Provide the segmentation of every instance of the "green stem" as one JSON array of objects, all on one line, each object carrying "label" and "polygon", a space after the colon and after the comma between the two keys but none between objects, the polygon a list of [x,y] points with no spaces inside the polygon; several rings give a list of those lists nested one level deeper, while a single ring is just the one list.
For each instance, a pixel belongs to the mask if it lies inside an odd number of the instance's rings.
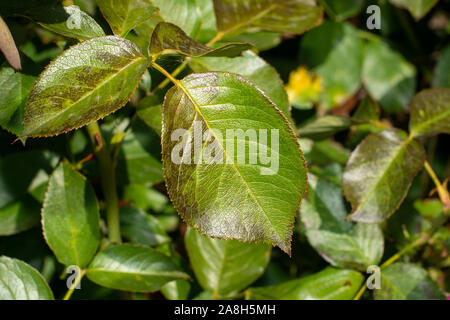
[{"label": "green stem", "polygon": [[86,273],[86,270],[82,270],[77,276],[74,281],[71,287],[69,288],[64,297],[63,300],[69,300],[73,293],[76,287],[80,282]]},{"label": "green stem", "polygon": [[106,211],[108,230],[108,235],[111,242],[116,243],[121,243],[120,223],[119,216],[119,205],[116,186],[115,168],[110,154],[109,153],[107,146],[103,138],[97,122],[93,122],[87,126],[87,128],[91,142],[94,147],[94,152],[99,165],[101,177],[101,183],[106,205]]}]

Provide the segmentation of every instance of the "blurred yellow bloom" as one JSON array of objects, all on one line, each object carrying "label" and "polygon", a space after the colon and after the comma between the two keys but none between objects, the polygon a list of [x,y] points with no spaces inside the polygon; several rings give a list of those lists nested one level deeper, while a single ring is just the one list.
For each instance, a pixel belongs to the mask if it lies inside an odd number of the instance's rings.
[{"label": "blurred yellow bloom", "polygon": [[322,78],[316,74],[311,75],[305,67],[300,67],[291,73],[289,78],[289,82],[285,87],[290,101],[295,107],[302,108],[310,108],[317,101],[319,94],[322,90]]}]

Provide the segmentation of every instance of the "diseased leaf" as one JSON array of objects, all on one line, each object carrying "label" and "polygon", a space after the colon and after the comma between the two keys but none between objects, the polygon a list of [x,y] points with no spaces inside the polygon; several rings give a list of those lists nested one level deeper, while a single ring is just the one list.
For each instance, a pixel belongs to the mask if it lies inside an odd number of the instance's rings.
[{"label": "diseased leaf", "polygon": [[366,271],[367,267],[371,265],[377,265],[380,261],[383,255],[384,243],[383,234],[380,228],[377,224],[371,224],[359,223],[355,224],[344,221],[347,214],[342,194],[339,186],[332,184],[309,174],[308,180],[309,184],[308,199],[304,201],[300,210],[301,214],[301,218],[306,230],[306,234],[309,242],[319,253],[322,257],[334,266],[344,268],[351,268]]},{"label": "diseased leaf", "polygon": [[66,265],[76,265],[83,269],[88,264],[96,252],[100,241],[100,221],[98,203],[93,189],[83,176],[74,170],[67,162],[62,162],[51,176],[42,211],[42,224],[45,239],[59,261]]},{"label": "diseased leaf", "polygon": [[193,270],[199,283],[204,289],[212,292],[215,297],[225,296],[230,293],[244,289],[262,275],[270,259],[271,248],[270,245],[264,244],[243,243],[235,240],[223,240],[207,238],[193,229],[189,229],[185,237],[185,243]]},{"label": "diseased leaf", "polygon": [[300,34],[320,24],[322,20],[322,8],[316,4],[315,0],[213,0],[218,30],[225,33],[234,32],[241,32],[250,28],[257,28],[270,31],[279,32],[287,32],[296,34]]},{"label": "diseased leaf", "polygon": [[103,0],[97,0],[97,3],[103,15],[111,27],[111,28],[115,35],[123,36],[127,34],[130,30],[152,18],[160,10],[155,6],[151,0],[123,0],[119,1]]},{"label": "diseased leaf", "polygon": [[324,89],[320,92],[319,99],[320,103],[326,108],[331,108],[343,103],[358,91],[361,85],[361,74],[362,66],[363,44],[356,28],[348,23],[340,23],[331,21],[327,21],[322,25],[310,31],[302,38],[300,48],[300,58],[302,63],[305,64],[320,76],[322,80],[321,85]]},{"label": "diseased leaf", "polygon": [[364,279],[361,273],[352,270],[338,269],[328,267],[322,271],[314,274],[297,279],[289,281],[276,285],[265,287],[257,287],[248,289],[246,293],[247,299],[254,300],[350,300],[354,298]]},{"label": "diseased leaf", "polygon": [[381,275],[381,288],[377,290],[374,290],[375,299],[380,300],[421,300],[444,299],[443,295],[439,290],[438,286],[431,280],[424,269],[416,265],[407,263],[395,263],[382,270]]},{"label": "diseased leaf", "polygon": [[425,16],[434,5],[436,5],[439,0],[390,0],[390,2],[396,5],[396,6],[404,8],[409,10],[413,16],[417,19],[420,19]]},{"label": "diseased leaf", "polygon": [[[163,131],[162,136],[163,164],[168,192],[175,207],[183,219],[190,225],[211,237],[249,241],[261,241],[273,243],[286,252],[290,252],[291,235],[295,214],[306,187],[306,171],[303,157],[294,133],[281,113],[265,95],[251,84],[236,74],[211,72],[191,75],[179,82],[167,93],[163,109]],[[195,157],[190,157],[193,149]],[[237,137],[237,153],[235,141]],[[270,157],[266,154],[270,149]]]},{"label": "diseased leaf", "polygon": [[32,267],[22,261],[4,256],[0,257],[0,300],[53,300],[54,298],[51,290],[42,275]]},{"label": "diseased leaf", "polygon": [[158,246],[170,242],[171,238],[162,230],[158,223],[158,220],[145,212],[135,207],[129,206],[123,206],[120,211],[121,235],[134,243],[151,246]]},{"label": "diseased leaf", "polygon": [[142,246],[137,246],[125,244],[108,247],[97,255],[87,269],[87,277],[92,281],[102,286],[115,289],[136,292],[153,292],[158,290],[165,284],[173,280],[180,279],[187,279],[190,277],[182,271],[169,257],[155,250]]},{"label": "diseased leaf", "polygon": [[347,199],[352,205],[351,220],[366,223],[376,223],[381,222],[391,216],[403,201],[414,178],[422,167],[425,159],[425,153],[421,145],[403,132],[398,130],[386,130],[379,133],[369,135],[353,152],[348,163],[343,176],[343,190]]},{"label": "diseased leaf", "polygon": [[433,86],[436,87],[444,87],[449,88],[450,86],[450,46],[449,44],[442,52],[434,72],[433,82]]},{"label": "diseased leaf", "polygon": [[3,54],[10,65],[16,70],[21,70],[21,65],[20,56],[16,46],[14,40],[8,27],[0,15],[0,50]]},{"label": "diseased leaf", "polygon": [[293,125],[294,122],[291,118],[289,101],[282,81],[278,73],[274,68],[252,51],[244,51],[241,56],[233,58],[221,57],[208,57],[192,58],[190,65],[195,72],[220,71],[240,74],[246,79],[251,81],[269,97],[290,121]]},{"label": "diseased leaf", "polygon": [[363,84],[371,96],[378,101],[381,107],[388,112],[394,112],[405,111],[408,104],[415,93],[416,85],[416,68],[406,60],[397,52],[393,50],[381,40],[367,42],[364,52],[362,75]]},{"label": "diseased leaf", "polygon": [[149,49],[149,54],[153,56],[158,55],[176,53],[187,56],[192,57],[208,56],[219,57],[223,56],[228,57],[236,57],[244,51],[252,48],[251,44],[239,43],[231,43],[212,49],[192,39],[180,28],[173,24],[164,22],[160,22],[155,28],[152,34]]},{"label": "diseased leaf", "polygon": [[125,105],[138,84],[147,67],[147,59],[142,54],[137,46],[128,40],[112,36],[91,39],[74,46],[67,50],[49,65],[39,78],[28,97],[25,114],[23,137],[35,137],[52,136],[78,128],[107,115]]},{"label": "diseased leaf", "polygon": [[17,135],[21,135],[23,129],[23,125],[22,123],[24,114],[26,99],[27,96],[31,90],[36,78],[36,77],[27,75],[13,71],[15,70],[4,63],[0,68],[0,126],[9,131]]},{"label": "diseased leaf", "polygon": [[337,133],[346,130],[356,123],[349,118],[345,117],[328,115],[326,116],[320,117],[313,121],[298,129],[298,134],[303,138],[309,138],[315,140],[324,140],[331,137]]},{"label": "diseased leaf", "polygon": [[78,6],[69,6],[56,5],[52,6],[40,6],[26,12],[24,15],[35,21],[43,27],[51,31],[67,37],[84,40],[96,37],[105,36],[105,34],[103,30],[92,17],[83,11],[80,10]]},{"label": "diseased leaf", "polygon": [[415,137],[445,133],[450,134],[450,88],[436,88],[432,89],[423,90],[414,97],[410,105],[410,127],[411,135]]}]

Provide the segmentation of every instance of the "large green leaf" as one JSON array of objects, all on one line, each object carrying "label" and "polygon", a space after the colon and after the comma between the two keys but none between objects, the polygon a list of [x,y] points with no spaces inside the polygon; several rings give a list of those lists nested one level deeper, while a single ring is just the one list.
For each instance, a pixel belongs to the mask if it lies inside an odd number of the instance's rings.
[{"label": "large green leaf", "polygon": [[430,279],[426,271],[422,268],[416,265],[407,263],[395,263],[382,270],[381,275],[381,288],[374,291],[375,298],[378,300],[420,300],[441,299],[445,298],[439,290],[438,286]]},{"label": "large green leaf", "polygon": [[43,27],[49,30],[67,37],[79,39],[83,40],[95,37],[106,36],[103,30],[91,16],[80,10],[78,6],[67,6],[57,5],[55,6],[43,6],[34,8],[26,12],[25,15],[38,23]]},{"label": "large green leaf", "polygon": [[132,29],[150,19],[158,12],[158,8],[154,6],[153,2],[150,0],[123,0],[119,1],[105,0],[97,0],[98,5],[103,15],[108,22],[114,34],[121,36],[125,35]]},{"label": "large green leaf", "polygon": [[171,238],[162,230],[158,223],[158,220],[144,211],[135,207],[129,206],[123,206],[120,211],[120,216],[121,232],[122,236],[134,243],[151,246],[158,246],[170,242]]},{"label": "large green leaf", "polygon": [[270,31],[279,32],[287,32],[296,34],[300,34],[310,29],[319,24],[322,20],[322,8],[316,4],[315,0],[213,0],[218,29],[221,32],[228,33],[234,31],[241,32],[250,28],[258,28]]},{"label": "large green leaf", "polygon": [[328,108],[341,104],[355,93],[361,87],[361,78],[363,47],[357,29],[348,23],[341,23],[329,21],[305,34],[301,42],[300,51],[301,62],[305,64],[317,73],[322,79],[322,83],[323,89],[319,97],[321,104]]},{"label": "large green leaf", "polygon": [[0,300],[54,300],[53,294],[45,280],[36,270],[27,264],[19,260],[10,258],[3,255],[0,259]]},{"label": "large green leaf", "polygon": [[0,159],[0,235],[11,235],[28,229],[38,224],[40,219],[40,203],[42,200],[42,194],[45,190],[49,176],[58,158],[56,155],[47,152],[37,151],[29,151],[27,152],[15,153],[5,156]]},{"label": "large green leaf", "polygon": [[435,88],[433,89],[423,90],[414,97],[410,105],[410,127],[411,135],[415,137],[443,133],[450,134],[450,88]]},{"label": "large green leaf", "polygon": [[398,130],[386,130],[379,133],[369,135],[353,152],[348,163],[343,176],[343,190],[347,199],[352,205],[353,210],[351,217],[354,221],[370,223],[382,222],[395,212],[407,194],[409,188],[415,176],[422,167],[425,159],[425,153],[421,145],[403,132]]},{"label": "large green leaf", "polygon": [[225,296],[230,293],[244,289],[262,275],[270,259],[270,255],[271,249],[270,245],[264,244],[243,243],[235,240],[223,240],[207,238],[191,228],[185,236],[185,242],[191,264],[197,279],[204,289],[212,292],[216,296]]},{"label": "large green leaf", "polygon": [[241,56],[233,58],[221,57],[202,57],[192,59],[190,65],[193,70],[197,72],[216,71],[221,71],[235,73],[242,75],[245,79],[250,80],[268,96],[291,122],[293,123],[290,113],[290,107],[287,95],[282,81],[278,73],[274,68],[252,51],[245,51]]},{"label": "large green leaf", "polygon": [[15,72],[13,68],[5,64],[0,67],[0,126],[9,131],[17,135],[21,135],[23,129],[23,125],[22,123],[24,114],[26,99],[36,79],[36,77],[23,74],[19,72]]},{"label": "large green leaf", "polygon": [[[236,74],[216,72],[189,75],[167,93],[164,105],[162,142],[163,154],[163,168],[170,197],[176,209],[186,222],[206,235],[219,238],[271,242],[286,252],[290,252],[291,235],[295,214],[306,187],[306,170],[304,160],[295,135],[286,119],[267,97],[253,85]],[[237,136],[238,152],[235,152],[235,141]],[[264,159],[269,149],[271,159]],[[191,148],[195,150],[194,158],[191,157]],[[202,141],[202,137],[206,137],[208,141]],[[196,145],[192,148],[192,140]]]},{"label": "large green leaf", "polygon": [[308,276],[293,280],[276,285],[265,287],[247,289],[247,298],[254,300],[351,300],[356,294],[362,283],[364,278],[359,272],[351,270],[339,269],[329,267],[322,271]]},{"label": "large green leaf", "polygon": [[42,211],[42,222],[45,239],[59,261],[66,265],[76,265],[82,268],[88,264],[96,252],[100,241],[99,212],[98,203],[93,189],[83,176],[77,172],[65,161],[55,170],[50,179],[49,184]]},{"label": "large green leaf", "polygon": [[52,136],[78,128],[107,115],[125,105],[138,84],[147,67],[147,60],[135,44],[127,40],[112,36],[94,38],[81,43],[68,49],[48,66],[37,81],[28,98],[25,114],[23,136],[29,137]]},{"label": "large green leaf", "polygon": [[222,57],[220,56],[230,57],[234,57],[240,54],[244,51],[253,47],[249,44],[241,43],[232,43],[224,45],[214,49],[206,46],[192,39],[180,28],[173,24],[164,22],[160,22],[155,28],[152,34],[149,49],[149,54],[158,56],[164,54],[178,53],[179,54],[192,57],[207,56]]},{"label": "large green leaf", "polygon": [[449,88],[450,86],[450,46],[449,44],[442,52],[438,62],[435,69],[433,80],[433,86],[436,87],[444,87]]},{"label": "large green leaf", "polygon": [[136,246],[127,244],[123,244],[109,247],[98,254],[89,266],[87,270],[87,277],[94,282],[105,287],[121,290],[136,292],[151,292],[159,290],[165,284],[173,280],[180,279],[187,279],[190,277],[182,271],[169,257],[155,250],[142,246]]},{"label": "large green leaf", "polygon": [[363,83],[370,95],[378,101],[383,109],[390,112],[404,111],[414,94],[416,89],[416,68],[406,60],[397,52],[393,50],[381,40],[375,40],[367,42],[364,52],[362,76]]},{"label": "large green leaf", "polygon": [[407,8],[416,19],[419,19],[425,16],[434,5],[436,5],[439,0],[390,0],[390,2],[400,7]]},{"label": "large green leaf", "polygon": [[308,178],[309,185],[308,200],[304,200],[300,211],[302,221],[306,229],[306,234],[309,242],[321,255],[326,260],[334,266],[344,268],[355,268],[364,271],[371,265],[377,265],[380,261],[383,255],[384,243],[383,234],[380,228],[377,224],[353,223],[345,221],[347,213],[340,187],[311,175]]}]

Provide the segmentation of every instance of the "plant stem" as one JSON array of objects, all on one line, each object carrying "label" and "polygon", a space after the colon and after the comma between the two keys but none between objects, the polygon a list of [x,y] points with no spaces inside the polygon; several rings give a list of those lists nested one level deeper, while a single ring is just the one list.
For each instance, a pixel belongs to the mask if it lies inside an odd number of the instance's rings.
[{"label": "plant stem", "polygon": [[165,76],[166,76],[168,80],[172,82],[176,85],[180,84],[179,83],[179,81],[167,71],[165,69],[155,62],[152,62],[152,66],[159,71]]},{"label": "plant stem", "polygon": [[82,270],[77,276],[74,281],[71,287],[69,288],[64,297],[63,300],[69,300],[74,291],[76,287],[80,282],[86,273],[86,270]]},{"label": "plant stem", "polygon": [[87,126],[87,128],[91,142],[94,148],[94,152],[99,165],[101,177],[101,183],[106,205],[106,211],[108,231],[108,235],[111,242],[116,243],[121,243],[119,212],[118,199],[116,185],[115,168],[112,159],[105,142],[101,134],[101,132],[97,122],[93,122]]},{"label": "plant stem", "polygon": [[438,194],[444,206],[444,212],[448,212],[450,208],[450,197],[448,192],[446,188],[442,185],[437,176],[428,162],[426,160],[424,166],[426,170],[435,184],[437,189]]}]

